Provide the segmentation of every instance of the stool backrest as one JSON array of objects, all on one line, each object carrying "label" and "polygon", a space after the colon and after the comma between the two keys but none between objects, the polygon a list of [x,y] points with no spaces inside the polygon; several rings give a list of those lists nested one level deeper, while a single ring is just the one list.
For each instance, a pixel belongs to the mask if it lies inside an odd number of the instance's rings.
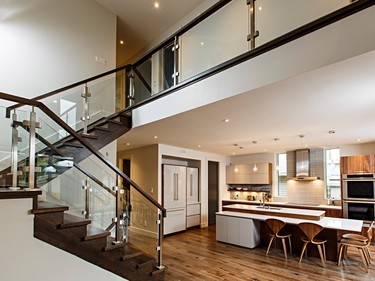
[{"label": "stool backrest", "polygon": [[305,222],[298,224],[301,230],[302,230],[309,240],[311,240],[324,229],[324,227],[318,224],[312,223]]},{"label": "stool backrest", "polygon": [[371,242],[372,238],[374,221],[373,220],[370,224],[369,229],[367,230],[367,234],[369,245]]},{"label": "stool backrest", "polygon": [[266,219],[266,222],[269,227],[273,233],[273,234],[277,234],[286,224],[285,222],[281,220],[275,219],[271,218],[273,219]]}]

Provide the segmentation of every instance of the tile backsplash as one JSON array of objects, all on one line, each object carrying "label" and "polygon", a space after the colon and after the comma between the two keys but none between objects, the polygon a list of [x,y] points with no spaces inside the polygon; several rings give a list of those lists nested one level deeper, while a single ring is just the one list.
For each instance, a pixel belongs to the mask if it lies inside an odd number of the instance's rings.
[{"label": "tile backsplash", "polygon": [[288,202],[298,203],[313,204],[326,204],[327,202],[324,197],[324,181],[320,180],[310,181],[302,181],[288,180],[287,185]]}]

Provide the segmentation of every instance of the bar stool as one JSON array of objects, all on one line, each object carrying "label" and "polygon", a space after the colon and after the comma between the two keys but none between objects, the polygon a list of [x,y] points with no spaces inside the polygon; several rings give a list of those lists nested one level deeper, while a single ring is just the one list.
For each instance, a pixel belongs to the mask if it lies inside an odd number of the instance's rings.
[{"label": "bar stool", "polygon": [[367,237],[357,234],[344,234],[338,242],[339,248],[338,266],[340,266],[345,254],[346,254],[348,246],[349,247],[354,247],[358,249],[360,253],[363,264],[367,273],[368,273],[368,268],[371,263],[371,257],[369,249],[369,245],[371,244],[372,236],[372,228],[374,224],[374,220],[370,225],[367,231]]},{"label": "bar stool", "polygon": [[[364,243],[368,243],[369,239],[371,244],[371,238],[370,240],[368,236],[364,236],[360,234],[350,233],[346,233],[341,236],[340,240],[343,239],[353,240],[356,241],[360,241]],[[364,248],[369,264],[371,264],[372,258],[369,249],[369,247],[365,247],[367,248]],[[370,224],[369,229],[372,229],[375,222],[373,220]],[[343,259],[347,251],[347,247],[345,247],[343,254]],[[372,232],[370,235],[372,236]]]},{"label": "bar stool", "polygon": [[292,254],[291,238],[291,234],[284,234],[280,233],[283,228],[286,224],[285,222],[277,219],[271,219],[266,219],[266,223],[271,231],[269,234],[271,238],[270,239],[266,254],[267,255],[274,239],[274,238],[278,238],[281,239],[283,247],[285,260],[286,258],[287,260],[287,255],[286,244],[285,239],[288,238],[289,242],[290,253]]},{"label": "bar stool", "polygon": [[304,253],[308,244],[310,243],[316,245],[318,249],[322,263],[322,266],[325,267],[326,255],[325,248],[325,244],[327,240],[321,240],[314,238],[325,228],[321,226],[321,225],[313,223],[303,222],[305,223],[302,223],[298,224],[300,228],[304,233],[307,237],[301,237],[301,239],[304,243],[300,257],[299,262],[301,262]]}]

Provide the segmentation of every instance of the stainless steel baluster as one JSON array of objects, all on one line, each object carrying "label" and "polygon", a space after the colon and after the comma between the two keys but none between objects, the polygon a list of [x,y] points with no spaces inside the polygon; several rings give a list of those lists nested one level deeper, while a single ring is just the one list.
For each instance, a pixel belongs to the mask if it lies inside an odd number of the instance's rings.
[{"label": "stainless steel baluster", "polygon": [[91,94],[88,89],[87,84],[86,84],[84,88],[84,92],[81,95],[81,96],[84,100],[83,107],[83,116],[81,117],[81,121],[83,121],[83,134],[88,134],[87,130],[89,122],[90,117],[89,112],[89,99],[91,96]]}]

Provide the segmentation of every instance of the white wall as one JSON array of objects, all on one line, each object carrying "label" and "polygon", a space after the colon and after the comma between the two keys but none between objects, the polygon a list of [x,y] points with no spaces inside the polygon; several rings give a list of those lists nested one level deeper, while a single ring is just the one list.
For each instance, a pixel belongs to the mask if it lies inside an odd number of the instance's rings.
[{"label": "white wall", "polygon": [[[133,111],[133,126],[135,127],[168,117],[236,95],[285,79],[320,68],[375,49],[375,30],[372,26],[375,10],[375,6],[367,9],[280,47],[208,78],[144,106]],[[352,34],[349,41],[347,34]],[[320,53],[317,57],[317,49]]]},{"label": "white wall", "polygon": [[[87,0],[36,0],[34,1],[5,1],[0,8],[0,32],[2,40],[0,47],[0,91],[24,97],[34,97],[39,95],[106,71],[115,68],[116,38],[116,16],[104,8],[95,1]],[[95,55],[106,59],[106,65],[95,63]]]},{"label": "white wall", "polygon": [[356,144],[343,146],[340,147],[340,156],[351,156],[364,155],[375,154],[375,142],[371,142],[373,143]]},{"label": "white wall", "polygon": [[77,257],[39,240],[33,237],[33,216],[27,213],[32,207],[32,199],[13,199],[11,200],[0,200],[0,224],[2,228],[0,243],[0,279],[8,281],[36,280],[43,281],[75,281],[88,280],[115,281],[126,280],[120,277],[100,268]]},{"label": "white wall", "polygon": [[227,191],[227,187],[225,179],[226,175],[225,173],[226,169],[226,165],[229,164],[229,158],[225,156],[207,153],[199,151],[178,147],[171,146],[162,144],[159,144],[159,163],[158,168],[159,180],[158,185],[159,193],[159,197],[158,199],[161,203],[162,178],[162,169],[161,165],[163,156],[170,156],[179,158],[183,159],[196,160],[201,162],[200,173],[200,187],[201,209],[201,227],[204,227],[208,225],[208,161],[213,161],[219,163],[219,210],[221,210],[222,204],[221,200],[225,199],[229,199],[229,192]]}]

